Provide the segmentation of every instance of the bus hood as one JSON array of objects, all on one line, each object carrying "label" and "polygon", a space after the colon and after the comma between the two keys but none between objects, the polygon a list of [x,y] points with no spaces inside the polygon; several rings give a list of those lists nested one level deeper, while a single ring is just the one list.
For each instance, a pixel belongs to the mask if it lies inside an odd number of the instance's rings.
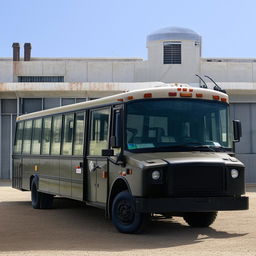
[{"label": "bus hood", "polygon": [[127,156],[127,163],[134,165],[136,165],[141,168],[164,166],[170,164],[174,165],[177,164],[189,164],[194,163],[209,164],[229,165],[236,166],[244,166],[239,160],[231,156],[225,152],[205,152],[193,151],[191,152],[168,152],[146,153],[136,153],[138,154],[129,153]]}]

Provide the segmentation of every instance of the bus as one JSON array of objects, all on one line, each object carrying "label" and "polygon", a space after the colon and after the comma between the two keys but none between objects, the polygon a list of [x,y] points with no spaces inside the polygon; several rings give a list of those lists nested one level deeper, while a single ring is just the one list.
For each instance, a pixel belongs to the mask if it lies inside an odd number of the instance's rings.
[{"label": "bus", "polygon": [[237,210],[248,210],[248,199],[245,195],[245,166],[234,156],[234,143],[241,139],[241,124],[239,120],[229,121],[229,100],[227,94],[216,90],[191,87],[183,83],[165,86],[131,91],[94,100],[22,115],[17,117],[13,156],[13,168],[12,187],[24,191],[31,191],[32,207],[36,209],[48,209],[53,207],[54,195],[82,201],[89,205],[104,209],[107,218],[111,219],[118,231],[125,233],[140,233],[153,215],[165,217],[180,216],[192,227],[208,227],[215,221],[218,211]]}]

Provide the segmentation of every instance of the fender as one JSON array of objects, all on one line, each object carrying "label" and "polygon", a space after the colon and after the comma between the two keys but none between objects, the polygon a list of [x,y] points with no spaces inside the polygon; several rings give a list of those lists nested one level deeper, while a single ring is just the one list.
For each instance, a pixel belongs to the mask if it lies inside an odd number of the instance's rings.
[{"label": "fender", "polygon": [[[130,194],[131,192],[131,190],[127,180],[123,177],[117,177],[113,182],[110,188],[110,189],[107,201],[106,217],[109,218],[111,217],[111,204],[113,200],[115,195],[120,192],[127,189],[129,192]],[[120,188],[115,191],[116,186],[120,186],[118,185],[119,181],[121,185]]]}]

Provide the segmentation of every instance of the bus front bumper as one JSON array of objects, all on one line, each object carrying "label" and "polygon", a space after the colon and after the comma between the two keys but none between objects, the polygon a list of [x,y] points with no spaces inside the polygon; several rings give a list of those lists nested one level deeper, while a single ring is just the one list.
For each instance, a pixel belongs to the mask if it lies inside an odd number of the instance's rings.
[{"label": "bus front bumper", "polygon": [[245,197],[211,197],[181,198],[141,198],[135,197],[136,212],[147,213],[157,213],[178,212],[207,212],[218,211],[241,210],[247,210],[249,207],[249,198],[244,196]]}]

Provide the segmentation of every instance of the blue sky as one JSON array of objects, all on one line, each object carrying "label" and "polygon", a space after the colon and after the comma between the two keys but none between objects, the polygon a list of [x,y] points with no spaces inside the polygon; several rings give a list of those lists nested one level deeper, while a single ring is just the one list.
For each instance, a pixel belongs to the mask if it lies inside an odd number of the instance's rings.
[{"label": "blue sky", "polygon": [[173,26],[185,27],[192,29],[201,35],[203,39],[202,57],[235,57],[256,58],[256,0],[148,0],[49,0],[0,0],[0,57],[12,57],[12,51],[11,44],[18,41],[22,46],[26,42],[32,42],[32,57],[138,57],[147,59],[146,36],[153,31],[164,27]]}]

